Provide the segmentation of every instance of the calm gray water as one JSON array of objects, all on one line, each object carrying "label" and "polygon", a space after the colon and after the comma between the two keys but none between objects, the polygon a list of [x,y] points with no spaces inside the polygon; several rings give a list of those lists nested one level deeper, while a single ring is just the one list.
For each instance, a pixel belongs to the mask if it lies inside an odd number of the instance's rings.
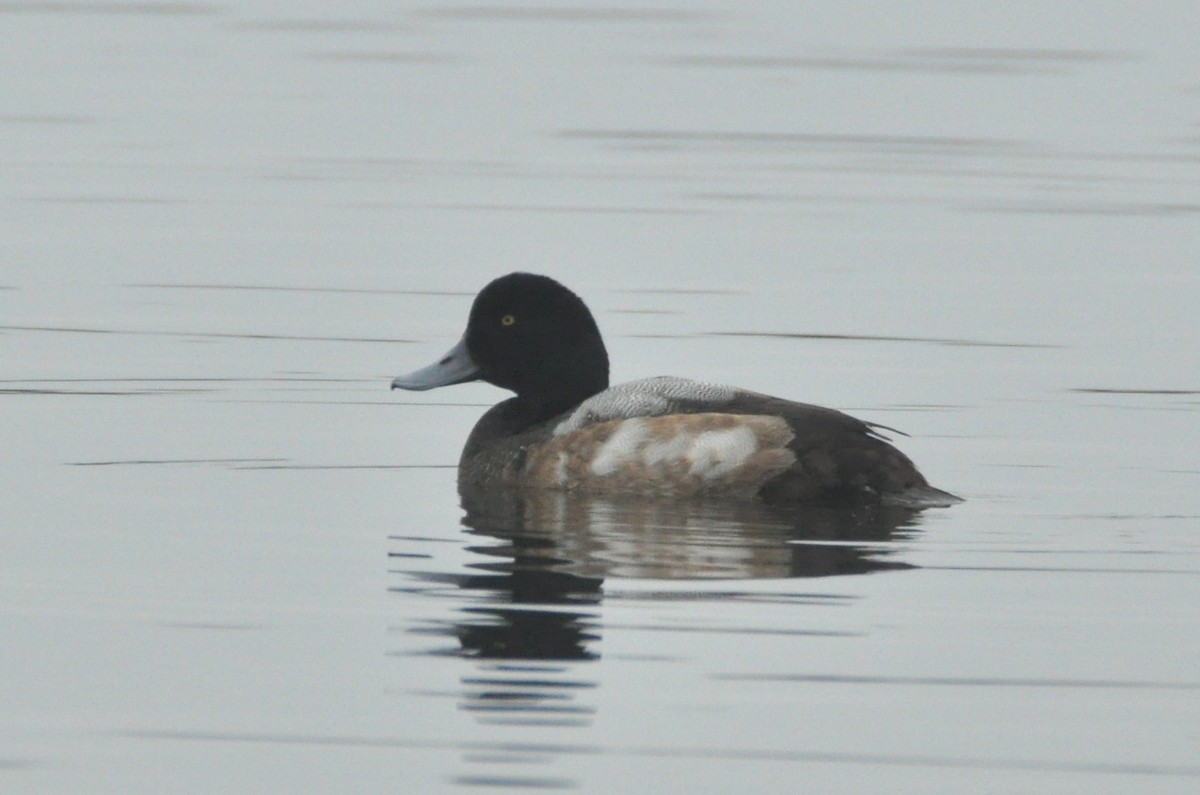
[{"label": "calm gray water", "polygon": [[[1200,783],[1200,270],[1200,14],[1192,4],[767,3],[570,4],[15,2],[0,2],[0,791],[25,793],[582,791],[587,792],[1194,792]],[[764,508],[457,495],[453,467],[472,422],[504,393],[480,384],[420,395],[388,393],[390,377],[428,362],[458,338],[474,291],[514,268],[549,273],[584,295],[605,332],[618,381],[670,372],[837,407],[912,434],[900,442],[935,484],[968,498],[950,510],[775,513]]]}]

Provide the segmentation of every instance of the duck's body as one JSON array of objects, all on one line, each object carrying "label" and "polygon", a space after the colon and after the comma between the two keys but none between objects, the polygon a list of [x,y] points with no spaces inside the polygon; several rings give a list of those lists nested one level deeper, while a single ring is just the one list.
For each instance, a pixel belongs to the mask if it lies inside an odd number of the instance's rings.
[{"label": "duck's body", "polygon": [[528,274],[511,274],[489,284],[475,300],[464,339],[436,364],[392,381],[393,388],[424,389],[471,380],[485,380],[518,393],[485,413],[469,436],[459,463],[459,483],[488,487],[538,487],[607,494],[700,495],[764,499],[771,502],[949,501],[956,498],[931,487],[910,460],[878,433],[883,428],[834,410],[730,387],[670,377],[651,378],[608,387],[608,358],[591,313],[579,298],[550,278]]}]

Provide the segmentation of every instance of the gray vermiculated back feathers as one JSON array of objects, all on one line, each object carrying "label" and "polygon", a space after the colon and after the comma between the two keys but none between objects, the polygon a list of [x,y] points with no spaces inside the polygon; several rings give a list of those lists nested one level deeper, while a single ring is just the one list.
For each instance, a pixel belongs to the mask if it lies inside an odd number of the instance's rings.
[{"label": "gray vermiculated back feathers", "polygon": [[590,424],[612,420],[666,415],[683,411],[718,410],[730,402],[740,391],[731,387],[669,376],[661,376],[628,382],[614,386],[585,400],[565,419],[554,428],[553,435],[559,436],[576,431]]}]

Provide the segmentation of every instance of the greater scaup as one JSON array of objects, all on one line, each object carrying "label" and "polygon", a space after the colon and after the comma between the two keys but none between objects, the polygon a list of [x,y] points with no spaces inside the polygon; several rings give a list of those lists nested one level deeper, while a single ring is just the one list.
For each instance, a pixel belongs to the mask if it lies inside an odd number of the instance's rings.
[{"label": "greater scaup", "polygon": [[473,428],[459,460],[459,484],[548,488],[610,494],[712,495],[759,498],[776,503],[894,501],[949,503],[959,498],[931,487],[912,462],[880,433],[887,428],[833,410],[730,387],[672,377],[651,378],[609,387],[609,360],[592,313],[578,296],[549,277],[515,272],[490,282],[474,299],[464,337],[435,364],[394,379],[392,389],[425,390],[479,379],[517,393],[486,412]]}]

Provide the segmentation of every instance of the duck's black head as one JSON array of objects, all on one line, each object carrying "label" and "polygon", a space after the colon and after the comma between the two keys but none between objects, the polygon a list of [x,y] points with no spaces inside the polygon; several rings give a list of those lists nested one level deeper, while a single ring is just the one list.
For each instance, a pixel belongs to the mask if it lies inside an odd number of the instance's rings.
[{"label": "duck's black head", "polygon": [[580,298],[553,279],[535,274],[513,273],[494,280],[478,294],[472,306],[464,339],[436,364],[392,381],[393,388],[422,389],[479,379],[515,392],[529,414],[544,420],[570,408],[608,387],[609,367],[607,352],[592,314]]}]

